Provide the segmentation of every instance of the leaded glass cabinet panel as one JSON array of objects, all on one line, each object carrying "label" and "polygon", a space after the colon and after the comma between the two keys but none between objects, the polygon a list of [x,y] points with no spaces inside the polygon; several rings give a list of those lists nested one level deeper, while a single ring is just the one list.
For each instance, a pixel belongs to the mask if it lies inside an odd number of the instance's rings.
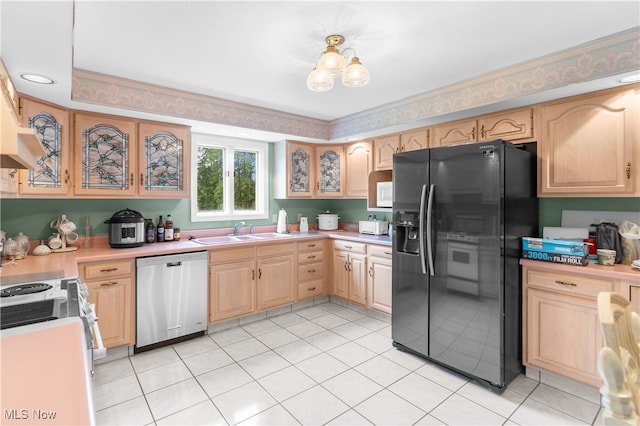
[{"label": "leaded glass cabinet panel", "polygon": [[190,128],[186,126],[174,125],[162,123],[141,122],[138,127],[140,153],[139,154],[139,194],[144,197],[165,198],[188,197],[189,185],[188,161],[190,161]]},{"label": "leaded glass cabinet panel", "polygon": [[135,151],[132,147],[136,140],[136,127],[134,121],[106,116],[77,114],[75,120],[76,153],[75,158],[75,191],[76,195],[109,196],[135,195],[136,189],[134,178]]},{"label": "leaded glass cabinet panel", "polygon": [[41,195],[46,196],[69,195],[71,187],[71,174],[69,161],[70,151],[70,142],[68,129],[69,125],[69,115],[66,110],[27,98],[22,98],[23,115],[23,125],[35,129],[37,136],[44,148],[46,154],[37,160],[36,167],[32,170],[22,170],[20,174],[20,193],[24,195]]},{"label": "leaded glass cabinet panel", "polygon": [[292,198],[311,197],[314,193],[315,180],[314,161],[314,146],[308,144],[292,142],[288,142],[287,147],[287,159],[288,163],[287,168],[289,186],[288,184],[287,196]]},{"label": "leaded glass cabinet panel", "polygon": [[316,184],[316,196],[329,198],[340,197],[344,196],[345,190],[345,169],[344,146],[317,146],[318,181]]}]

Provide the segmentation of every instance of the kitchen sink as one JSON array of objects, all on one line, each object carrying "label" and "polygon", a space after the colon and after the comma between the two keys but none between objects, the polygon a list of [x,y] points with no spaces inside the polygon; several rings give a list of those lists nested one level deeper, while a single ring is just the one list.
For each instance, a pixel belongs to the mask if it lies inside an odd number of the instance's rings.
[{"label": "kitchen sink", "polygon": [[272,232],[274,233],[268,233],[246,234],[234,235],[232,234],[228,236],[242,241],[259,240],[273,239],[282,238],[288,238],[294,236],[291,234],[284,234],[278,233]]},{"label": "kitchen sink", "polygon": [[211,245],[216,244],[229,243],[241,241],[235,237],[231,236],[216,236],[212,237],[208,237],[196,238],[191,240],[192,242],[204,245]]}]

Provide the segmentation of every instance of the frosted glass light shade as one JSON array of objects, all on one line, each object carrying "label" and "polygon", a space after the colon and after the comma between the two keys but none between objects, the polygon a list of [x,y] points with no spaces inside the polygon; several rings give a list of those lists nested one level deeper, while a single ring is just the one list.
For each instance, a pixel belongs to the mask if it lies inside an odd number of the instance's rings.
[{"label": "frosted glass light shade", "polygon": [[349,65],[343,73],[342,78],[343,85],[347,87],[359,87],[367,85],[369,82],[369,73],[366,67],[361,64],[358,57],[353,57]]},{"label": "frosted glass light shade", "polygon": [[333,78],[327,70],[323,69],[318,69],[316,68],[308,75],[307,80],[307,86],[309,90],[316,92],[323,92],[331,90],[334,86],[334,82]]},{"label": "frosted glass light shade", "polygon": [[329,46],[325,52],[318,61],[316,68],[319,69],[323,69],[329,72],[332,77],[336,77],[340,75],[345,68],[345,62],[344,58],[338,51],[335,47]]}]

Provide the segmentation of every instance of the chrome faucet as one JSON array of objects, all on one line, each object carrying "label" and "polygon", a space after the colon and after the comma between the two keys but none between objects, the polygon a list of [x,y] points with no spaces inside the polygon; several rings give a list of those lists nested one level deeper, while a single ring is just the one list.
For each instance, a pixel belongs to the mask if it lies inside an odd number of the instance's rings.
[{"label": "chrome faucet", "polygon": [[234,231],[233,235],[240,235],[240,227],[245,226],[246,226],[246,223],[244,221],[240,221],[234,225]]}]

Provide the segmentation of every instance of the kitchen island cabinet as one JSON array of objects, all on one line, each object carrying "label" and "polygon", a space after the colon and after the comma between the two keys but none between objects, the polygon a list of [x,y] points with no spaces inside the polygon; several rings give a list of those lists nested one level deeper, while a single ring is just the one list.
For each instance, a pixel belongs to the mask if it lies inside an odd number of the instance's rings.
[{"label": "kitchen island cabinet", "polygon": [[94,304],[99,323],[102,339],[105,347],[110,348],[123,345],[135,345],[135,290],[134,259],[103,262],[92,262],[79,265],[80,277],[85,283],[90,291],[87,298],[90,304]]},{"label": "kitchen island cabinet", "polygon": [[540,158],[539,179],[539,196],[584,197],[627,197],[640,195],[640,160],[639,125],[640,85],[634,85],[630,88],[615,89],[563,99],[543,104],[540,108],[540,125],[538,149]]}]

